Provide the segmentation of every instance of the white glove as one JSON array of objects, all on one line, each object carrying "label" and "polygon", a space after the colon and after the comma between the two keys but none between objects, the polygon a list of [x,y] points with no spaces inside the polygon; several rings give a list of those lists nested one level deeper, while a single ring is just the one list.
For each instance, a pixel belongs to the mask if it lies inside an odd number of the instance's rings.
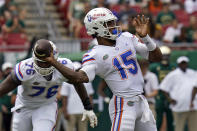
[{"label": "white glove", "polygon": [[87,111],[89,110],[85,110],[83,113],[82,121],[84,121],[88,116],[88,118],[90,122],[90,125],[93,129],[96,125],[97,127],[97,117],[93,111],[94,110]]},{"label": "white glove", "polygon": [[105,97],[104,100],[104,102],[109,103],[110,102],[110,98],[109,97]]}]

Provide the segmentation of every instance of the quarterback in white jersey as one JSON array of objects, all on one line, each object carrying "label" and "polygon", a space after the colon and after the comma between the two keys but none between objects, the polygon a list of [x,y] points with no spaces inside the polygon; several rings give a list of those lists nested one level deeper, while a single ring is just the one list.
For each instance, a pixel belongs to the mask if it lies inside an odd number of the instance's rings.
[{"label": "quarterback in white jersey", "polygon": [[[12,128],[12,131],[55,131],[55,126],[57,114],[57,106],[56,97],[57,91],[64,81],[69,81],[63,76],[62,76],[60,72],[46,62],[38,59],[37,56],[41,56],[43,57],[51,52],[53,52],[55,59],[63,65],[73,70],[73,66],[72,62],[68,59],[64,58],[58,58],[58,54],[55,46],[52,42],[47,40],[42,39],[37,41],[34,47],[33,52],[33,57],[22,61],[16,65],[14,70],[12,72],[0,86],[0,96],[1,96],[14,89],[18,86],[18,91],[16,100],[15,105],[12,109],[12,112],[14,112]],[[87,95],[87,93],[83,85],[79,84],[75,84],[75,88],[79,95],[83,103],[85,109],[84,116],[87,116],[90,120],[92,126],[94,127],[97,118],[92,110],[92,106]]]},{"label": "quarterback in white jersey", "polygon": [[148,19],[143,16],[135,18],[136,26],[136,31],[141,38],[144,44],[134,35],[127,32],[121,33],[121,27],[116,25],[117,18],[111,11],[105,8],[95,8],[88,12],[85,17],[84,21],[88,34],[96,38],[98,42],[98,45],[84,55],[83,60],[83,65],[82,69],[78,72],[74,72],[68,68],[65,67],[60,64],[54,58],[52,53],[50,57],[43,59],[47,61],[62,73],[70,82],[75,83],[82,83],[92,81],[95,77],[95,75],[98,75],[104,79],[109,87],[112,91],[114,95],[110,102],[109,106],[109,110],[110,116],[112,123],[111,131],[157,131],[154,118],[148,106],[148,104],[144,96],[142,95],[143,91],[143,85],[144,83],[141,71],[137,62],[136,53],[138,53],[143,57],[148,59],[153,62],[156,61],[160,61],[162,55],[160,50],[152,40],[147,34],[148,26]]}]

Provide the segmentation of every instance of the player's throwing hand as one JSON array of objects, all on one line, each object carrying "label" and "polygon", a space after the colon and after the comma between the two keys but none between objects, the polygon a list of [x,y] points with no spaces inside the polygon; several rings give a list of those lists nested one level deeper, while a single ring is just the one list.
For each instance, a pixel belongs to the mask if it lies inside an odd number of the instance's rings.
[{"label": "player's throwing hand", "polygon": [[138,15],[138,16],[134,18],[135,24],[134,25],[137,33],[142,39],[142,37],[146,37],[146,36],[148,33],[149,19],[150,18],[145,18],[145,17],[143,14],[142,16]]}]

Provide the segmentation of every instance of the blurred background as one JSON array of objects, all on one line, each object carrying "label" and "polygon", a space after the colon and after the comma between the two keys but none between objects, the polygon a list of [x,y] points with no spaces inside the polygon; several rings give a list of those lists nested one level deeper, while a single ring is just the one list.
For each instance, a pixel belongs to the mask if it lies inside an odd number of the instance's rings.
[{"label": "blurred background", "polygon": [[[86,13],[91,9],[97,7],[105,7],[110,9],[118,18],[118,23],[122,26],[122,30],[135,34],[135,30],[132,22],[134,17],[139,14],[144,14],[145,16],[150,18],[150,22],[149,35],[152,37],[159,47],[165,46],[170,49],[164,49],[164,53],[166,53],[168,65],[173,65],[172,67],[162,70],[164,68],[159,68],[158,65],[163,63],[149,63],[150,71],[155,73],[158,77],[160,83],[165,76],[165,75],[177,67],[176,59],[180,56],[187,56],[189,59],[189,68],[196,70],[197,66],[197,0],[0,0],[0,67],[6,62],[10,63],[13,65],[22,60],[31,57],[32,48],[36,40],[43,38],[51,40],[57,45],[61,57],[66,57],[74,61],[81,62],[83,54],[97,43],[92,37],[87,35],[83,20]],[[111,126],[108,113],[108,103],[105,97],[111,97],[111,91],[107,88],[103,89],[100,94],[98,91],[98,87],[102,82],[101,78],[97,77],[92,83],[94,91],[93,98],[94,108],[99,119],[99,125],[94,129],[87,129],[90,131],[109,131]],[[161,120],[157,120],[158,131],[174,131],[174,126],[173,118],[169,120],[165,111],[163,111]],[[63,117],[59,119],[60,123],[57,131],[65,131],[64,122],[64,114]],[[160,91],[154,96],[155,101],[160,100]],[[158,103],[156,108],[160,111],[164,109]],[[1,67],[0,70],[0,79],[3,79],[3,71]],[[3,128],[0,127],[0,131],[10,131],[3,126]],[[188,124],[184,122],[185,131],[188,131]],[[170,110],[168,103],[166,108]],[[1,109],[2,114],[5,109]],[[61,102],[61,96],[58,98]],[[76,130],[80,131],[77,127]],[[60,111],[61,109],[61,104],[60,105]],[[171,124],[169,128],[169,123]]]}]

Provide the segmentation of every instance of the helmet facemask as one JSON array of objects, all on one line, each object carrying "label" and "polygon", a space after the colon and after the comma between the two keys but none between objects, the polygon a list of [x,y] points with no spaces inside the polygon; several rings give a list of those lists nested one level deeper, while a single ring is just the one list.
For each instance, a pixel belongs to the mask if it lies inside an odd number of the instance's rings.
[{"label": "helmet facemask", "polygon": [[[109,39],[114,40],[121,34],[122,30],[120,26],[117,26],[116,22],[117,24],[116,20],[109,20],[104,22],[103,23],[103,36],[101,36],[101,37]],[[111,23],[110,25],[108,24]]]},{"label": "helmet facemask", "polygon": [[[47,76],[51,74],[52,74],[55,68],[52,66],[44,68],[39,66],[39,61],[40,63],[44,63],[47,62],[40,59],[38,57],[37,58],[35,54],[37,54],[35,50],[33,48],[33,52],[32,56],[34,60],[33,66],[34,66],[35,71],[39,74],[43,76]],[[56,46],[50,41],[49,41],[53,49],[53,54],[55,59],[59,58],[58,57],[58,54]],[[35,46],[36,48],[36,45]]]}]

